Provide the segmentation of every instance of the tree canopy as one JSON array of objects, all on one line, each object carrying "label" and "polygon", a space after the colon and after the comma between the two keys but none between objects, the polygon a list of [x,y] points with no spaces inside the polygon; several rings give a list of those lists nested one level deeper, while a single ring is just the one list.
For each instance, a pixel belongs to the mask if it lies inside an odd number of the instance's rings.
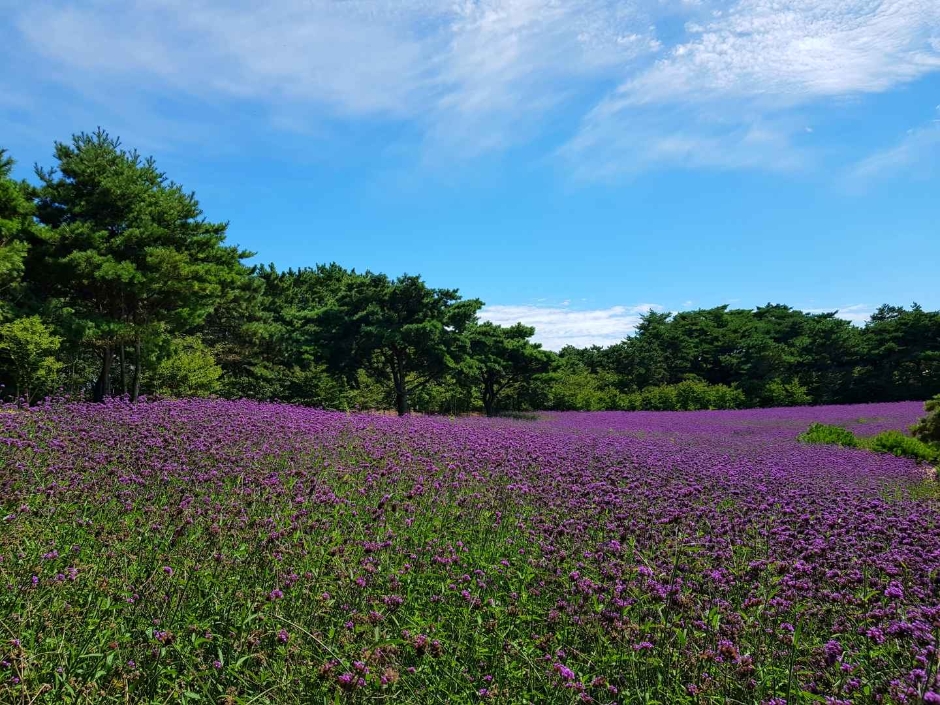
[{"label": "tree canopy", "polygon": [[683,409],[927,399],[940,393],[940,312],[894,305],[882,305],[864,325],[854,325],[832,313],[805,312],[777,303],[744,310],[723,306],[673,313],[655,310],[643,315],[634,333],[614,345],[546,351],[534,341],[536,330],[521,323],[504,327],[480,320],[482,301],[463,298],[456,289],[431,287],[419,276],[359,272],[334,263],[282,270],[272,264],[247,266],[250,253],[226,242],[227,224],[206,219],[195,196],[158,169],[154,159],[122,147],[120,141],[101,129],[54,144],[54,166],[35,169],[35,184],[13,179],[14,160],[0,148],[0,381],[3,397],[59,393],[100,401],[112,395],[213,395],[287,401],[329,408],[488,414],[536,409]]},{"label": "tree canopy", "polygon": [[28,184],[14,181],[11,176],[15,161],[0,147],[0,322],[12,315],[14,304],[22,293],[22,279],[25,270],[24,262],[28,248],[27,240],[39,230],[34,218],[35,206],[33,200],[34,191]]},{"label": "tree canopy", "polygon": [[147,335],[180,333],[202,323],[222,299],[226,290],[237,286],[247,271],[240,261],[252,254],[224,244],[226,224],[206,222],[196,198],[157,169],[154,160],[121,148],[119,141],[100,129],[93,133],[75,135],[70,143],[55,143],[56,167],[37,170],[39,185],[36,213],[44,227],[29,252],[32,281],[44,296],[67,301],[70,322],[84,342],[98,350],[102,361],[94,397],[101,400],[111,392],[111,367],[114,348],[133,343],[135,352],[132,398],[138,395],[142,369],[141,341]]},{"label": "tree canopy", "polygon": [[368,273],[349,277],[341,284],[337,296],[319,311],[313,324],[328,367],[352,379],[355,371],[362,369],[390,381],[394,390],[395,408],[400,415],[407,413],[409,396],[457,367],[470,350],[464,333],[482,304],[478,299],[462,300],[456,289],[431,289],[417,276],[405,275],[393,280],[385,275]]},{"label": "tree canopy", "polygon": [[542,350],[540,345],[529,341],[535,333],[534,328],[520,323],[509,327],[500,327],[488,321],[470,327],[468,333],[469,351],[463,372],[478,388],[486,415],[491,417],[497,414],[501,397],[509,392],[518,390],[522,385],[532,382],[536,376],[551,371],[554,356]]}]

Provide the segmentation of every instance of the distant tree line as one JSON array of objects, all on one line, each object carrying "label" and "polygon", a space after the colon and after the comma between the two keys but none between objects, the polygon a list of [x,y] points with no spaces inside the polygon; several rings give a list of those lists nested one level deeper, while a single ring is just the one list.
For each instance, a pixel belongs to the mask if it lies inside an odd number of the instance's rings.
[{"label": "distant tree line", "polygon": [[217,396],[277,400],[336,409],[387,409],[441,413],[559,410],[737,408],[752,406],[925,399],[940,392],[940,312],[883,305],[862,328],[828,314],[805,313],[779,304],[749,310],[718,307],[674,314],[651,312],[643,317],[634,335],[613,346],[548,352],[532,341],[534,329],[525,325],[499,326],[478,319],[482,301],[462,298],[456,290],[430,288],[419,276],[357,272],[332,264],[294,270],[244,264],[254,254],[226,244],[227,224],[206,221],[196,198],[143,158],[100,129],[54,145],[54,167],[36,167],[36,183],[12,180],[13,159],[0,151],[0,396],[28,404],[51,394],[100,401],[113,396]]}]

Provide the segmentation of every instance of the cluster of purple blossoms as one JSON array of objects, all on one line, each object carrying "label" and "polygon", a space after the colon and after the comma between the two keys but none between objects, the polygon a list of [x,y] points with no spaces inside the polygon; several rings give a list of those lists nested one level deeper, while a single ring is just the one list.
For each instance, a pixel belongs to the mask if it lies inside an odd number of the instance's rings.
[{"label": "cluster of purple blossoms", "polygon": [[[54,662],[17,671],[17,663],[50,651],[42,645],[77,627],[89,634],[88,653],[121,652],[108,662],[108,682],[153,683],[168,659],[177,659],[167,671],[245,688],[248,699],[266,692],[260,684],[280,679],[271,668],[309,669],[324,699],[391,700],[452,687],[454,699],[510,700],[520,688],[541,702],[626,702],[639,689],[658,702],[939,704],[940,594],[940,493],[928,467],[859,449],[801,445],[795,439],[812,421],[842,425],[861,435],[908,427],[922,411],[917,403],[713,412],[551,413],[535,421],[388,417],[327,412],[275,404],[210,400],[56,406],[0,413],[0,577],[0,611],[17,615],[18,642],[0,644],[0,702],[57,685]],[[108,605],[100,635],[76,605]]]}]

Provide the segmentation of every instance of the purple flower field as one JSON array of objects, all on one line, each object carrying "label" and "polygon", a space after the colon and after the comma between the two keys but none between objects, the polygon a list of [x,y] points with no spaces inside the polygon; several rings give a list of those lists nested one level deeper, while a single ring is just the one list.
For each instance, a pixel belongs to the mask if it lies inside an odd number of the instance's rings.
[{"label": "purple flower field", "polygon": [[28,411],[0,410],[0,702],[773,703],[940,703],[937,644],[940,637],[940,490],[929,469],[908,460],[857,449],[799,444],[795,437],[814,421],[845,426],[862,435],[909,427],[923,411],[920,403],[706,412],[552,413],[533,421],[351,415],[254,402],[182,401],[144,404],[66,405]]}]

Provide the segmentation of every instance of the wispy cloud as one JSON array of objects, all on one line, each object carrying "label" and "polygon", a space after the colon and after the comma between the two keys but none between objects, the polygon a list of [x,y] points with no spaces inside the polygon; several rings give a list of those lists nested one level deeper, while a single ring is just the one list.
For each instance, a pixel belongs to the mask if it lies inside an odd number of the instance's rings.
[{"label": "wispy cloud", "polygon": [[564,307],[525,305],[488,305],[480,313],[481,318],[500,325],[512,325],[519,322],[535,327],[534,340],[550,350],[558,350],[567,345],[586,347],[594,345],[607,346],[618,342],[633,332],[642,314],[650,310],[663,310],[661,305],[644,303],[631,306],[618,306],[602,309],[575,310]]},{"label": "wispy cloud", "polygon": [[928,175],[935,170],[940,162],[940,117],[909,131],[893,146],[876,152],[859,161],[849,171],[849,186],[855,188],[863,188],[875,181],[896,176],[902,173],[918,176]]},{"label": "wispy cloud", "polygon": [[659,61],[627,78],[584,117],[580,131],[561,152],[577,165],[582,176],[603,178],[656,165],[793,170],[812,164],[813,158],[803,144],[813,131],[800,124],[800,109],[808,105],[866,93],[882,92],[940,69],[940,5],[934,0],[744,0],[711,10],[711,17],[686,23],[687,38],[673,45]]},{"label": "wispy cloud", "polygon": [[159,94],[187,95],[194,102],[218,99],[250,101],[273,113],[294,112],[290,120],[379,119],[414,122],[435,143],[474,150],[496,149],[516,140],[543,115],[583,92],[585,82],[607,76],[612,81],[629,61],[657,49],[651,22],[626,6],[605,0],[468,0],[451,3],[418,0],[277,0],[263,4],[214,0],[100,1],[79,5],[49,0],[19,6],[10,16],[27,50],[39,57],[66,86],[103,100],[102,86]]},{"label": "wispy cloud", "polygon": [[710,101],[717,96],[733,96],[774,104],[801,103],[811,98],[883,91],[940,69],[940,53],[936,47],[937,28],[940,23],[940,5],[933,0],[740,0],[704,23],[686,25],[692,38],[673,47],[668,57],[620,86],[614,99],[625,105],[682,100]]},{"label": "wispy cloud", "polygon": [[828,313],[835,312],[837,317],[851,322],[856,325],[862,325],[867,322],[876,309],[872,306],[868,304],[853,304],[839,307],[821,308],[814,308],[804,309],[809,313]]},{"label": "wispy cloud", "polygon": [[[22,3],[0,0],[7,21],[0,31],[0,60],[19,66],[4,82],[10,96],[23,95],[16,79],[69,94],[55,105],[21,106],[20,123],[79,108],[122,125],[150,125],[153,132],[195,133],[251,118],[327,136],[331,124],[394,124],[426,146],[424,154],[477,154],[536,139],[543,130],[570,130],[559,153],[581,178],[608,177],[666,165],[699,168],[798,170],[814,163],[803,106],[890,89],[940,69],[940,4],[933,0],[381,0],[276,0],[260,5],[243,0],[96,0],[84,3],[50,0]],[[169,129],[164,122],[186,121],[193,129]]]}]

